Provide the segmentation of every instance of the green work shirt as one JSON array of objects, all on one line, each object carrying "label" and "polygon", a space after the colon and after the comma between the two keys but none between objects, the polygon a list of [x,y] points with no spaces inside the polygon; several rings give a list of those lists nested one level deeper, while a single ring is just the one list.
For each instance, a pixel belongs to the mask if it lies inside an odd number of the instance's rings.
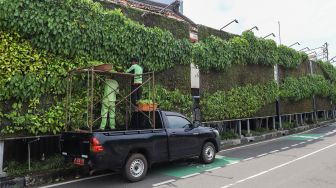
[{"label": "green work shirt", "polygon": [[133,64],[126,72],[128,73],[134,70],[134,75],[135,73],[134,79],[134,83],[138,84],[142,84],[142,79],[143,69],[140,65],[136,64]]},{"label": "green work shirt", "polygon": [[110,102],[112,101],[116,101],[116,93],[120,92],[119,91],[119,85],[117,81],[112,79],[106,79],[106,83],[104,89],[104,97],[103,101]]}]

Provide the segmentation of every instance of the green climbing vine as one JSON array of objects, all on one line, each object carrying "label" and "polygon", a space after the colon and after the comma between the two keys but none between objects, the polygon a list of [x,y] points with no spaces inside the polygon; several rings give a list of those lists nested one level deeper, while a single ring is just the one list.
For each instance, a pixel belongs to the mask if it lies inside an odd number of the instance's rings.
[{"label": "green climbing vine", "polygon": [[288,47],[281,45],[278,48],[274,40],[261,39],[254,36],[253,32],[244,32],[241,37],[234,37],[226,41],[214,36],[211,36],[194,45],[193,54],[194,62],[203,70],[208,70],[212,69],[221,70],[228,70],[229,67],[234,64],[255,64],[266,65],[268,66],[278,64],[288,68],[294,68],[309,58],[305,53],[298,52]]},{"label": "green climbing vine", "polygon": [[297,79],[292,77],[288,77],[285,79],[280,87],[280,96],[281,98],[290,100],[297,101],[316,95],[323,97],[329,97],[331,94],[331,83],[322,76],[320,75],[309,75]]},{"label": "green climbing vine", "polygon": [[279,94],[279,90],[277,84],[273,81],[266,84],[251,85],[247,85],[243,87],[237,87],[230,90],[226,92],[224,91],[218,91],[213,94],[206,94],[202,97],[201,101],[202,111],[203,118],[208,121],[214,120],[225,119],[229,119],[241,117],[249,117],[255,113],[265,105],[274,102],[277,98]]},{"label": "green climbing vine", "polygon": [[329,62],[319,61],[317,63],[321,66],[322,70],[327,74],[328,78],[329,79],[333,82],[336,82],[336,71],[335,67]]},{"label": "green climbing vine", "polygon": [[170,32],[162,30],[156,27],[152,28],[148,28],[125,17],[119,9],[113,10],[105,10],[99,3],[95,3],[90,0],[66,0],[61,2],[56,0],[45,0],[41,1],[27,0],[15,1],[5,0],[0,2],[0,27],[12,31],[18,32],[24,37],[31,40],[32,45],[37,48],[46,50],[56,55],[60,55],[67,58],[72,58],[84,56],[91,60],[97,60],[118,65],[128,66],[130,58],[137,55],[141,60],[141,64],[148,70],[164,70],[178,64],[189,64],[191,57],[191,45],[186,39],[182,40],[175,40]]}]

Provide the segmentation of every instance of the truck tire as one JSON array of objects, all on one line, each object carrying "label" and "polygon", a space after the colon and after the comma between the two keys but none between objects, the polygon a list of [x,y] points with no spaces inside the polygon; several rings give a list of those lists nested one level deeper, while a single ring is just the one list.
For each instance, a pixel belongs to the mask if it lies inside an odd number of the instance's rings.
[{"label": "truck tire", "polygon": [[148,164],[145,156],[139,153],[134,153],[136,154],[133,154],[128,158],[123,170],[124,176],[128,181],[132,182],[136,182],[142,180],[146,176],[148,168]]},{"label": "truck tire", "polygon": [[200,156],[201,157],[199,157],[202,163],[208,164],[213,162],[215,158],[216,154],[216,150],[213,144],[214,143],[208,142],[207,142],[203,145],[202,150]]}]

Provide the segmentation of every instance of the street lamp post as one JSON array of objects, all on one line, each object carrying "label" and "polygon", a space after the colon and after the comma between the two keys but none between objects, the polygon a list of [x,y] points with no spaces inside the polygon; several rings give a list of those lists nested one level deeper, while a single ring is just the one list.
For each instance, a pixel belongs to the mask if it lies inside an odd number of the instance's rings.
[{"label": "street lamp post", "polygon": [[[336,58],[336,56],[332,57],[329,61],[331,62],[331,61],[336,61],[335,57]],[[334,59],[335,59],[335,60]]]},{"label": "street lamp post", "polygon": [[221,31],[226,27],[233,23],[239,23],[237,19],[235,19],[233,20],[221,28],[220,27],[220,31]]},{"label": "street lamp post", "polygon": [[305,51],[307,49],[309,52],[310,48],[308,47],[304,47],[306,48],[302,48],[302,49],[298,51]]},{"label": "street lamp post", "polygon": [[259,31],[259,28],[256,26],[255,26],[250,29],[246,31],[252,31],[253,29],[257,29],[255,30]]},{"label": "street lamp post", "polygon": [[273,33],[272,33],[264,37],[262,38],[265,39],[270,36],[276,37],[277,36]]},{"label": "street lamp post", "polygon": [[298,42],[296,42],[288,46],[291,47],[295,45],[302,45]]}]

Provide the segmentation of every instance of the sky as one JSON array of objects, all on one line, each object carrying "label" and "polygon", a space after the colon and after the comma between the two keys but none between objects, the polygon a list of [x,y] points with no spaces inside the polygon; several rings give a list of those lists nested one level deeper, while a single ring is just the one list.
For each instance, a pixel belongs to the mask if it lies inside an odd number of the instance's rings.
[{"label": "sky", "polygon": [[[271,33],[275,34],[276,38],[271,37],[279,44],[279,31],[278,22],[280,22],[281,43],[288,46],[298,41],[301,45],[292,46],[294,49],[299,50],[306,47],[313,49],[319,47],[328,41],[329,47],[329,59],[336,56],[336,0],[252,0],[183,0],[183,13],[196,23],[219,29],[234,19],[238,20],[239,24],[231,24],[223,30],[235,34],[240,34],[256,25],[260,31],[253,30],[256,36],[263,37]],[[321,51],[316,52],[321,54]]]}]

